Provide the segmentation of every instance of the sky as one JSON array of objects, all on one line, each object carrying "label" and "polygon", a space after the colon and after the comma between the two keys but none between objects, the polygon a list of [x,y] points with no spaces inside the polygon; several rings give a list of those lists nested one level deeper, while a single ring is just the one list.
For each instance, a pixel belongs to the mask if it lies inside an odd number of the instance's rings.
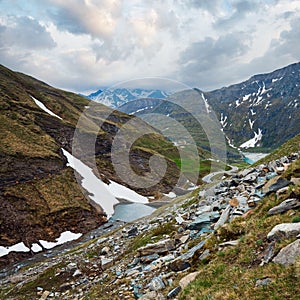
[{"label": "sky", "polygon": [[300,60],[300,0],[158,0],[0,0],[0,63],[9,68],[31,75],[56,87],[76,92],[87,93],[125,81],[148,77],[168,78],[205,91],[211,90],[246,80],[252,75],[269,72]]}]

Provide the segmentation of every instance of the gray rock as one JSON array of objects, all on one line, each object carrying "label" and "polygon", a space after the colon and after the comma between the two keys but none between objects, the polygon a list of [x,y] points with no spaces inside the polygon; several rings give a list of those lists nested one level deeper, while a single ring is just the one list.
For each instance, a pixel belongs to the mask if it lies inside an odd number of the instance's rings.
[{"label": "gray rock", "polygon": [[209,256],[210,252],[210,251],[211,250],[207,249],[200,255],[199,260],[204,260]]},{"label": "gray rock", "polygon": [[222,213],[219,219],[215,225],[214,226],[214,230],[215,230],[224,225],[227,221],[228,220],[231,209],[231,205],[228,205],[224,211]]},{"label": "gray rock", "polygon": [[198,271],[199,272],[194,272],[187,275],[182,278],[179,282],[180,287],[183,289],[189,285],[194,279],[195,281],[195,279],[200,272]]},{"label": "gray rock", "polygon": [[138,233],[138,228],[136,227],[131,228],[128,232],[127,231],[128,237],[132,237],[137,235]]},{"label": "gray rock", "polygon": [[185,253],[181,255],[181,259],[184,260],[188,260],[192,258],[196,252],[197,251],[199,250],[205,245],[206,241],[205,239],[204,241],[202,241],[198,244],[189,250]]},{"label": "gray rock", "polygon": [[290,183],[291,182],[279,176],[278,176],[269,180],[264,186],[262,190],[265,195],[266,193],[266,195],[270,193],[278,191],[278,190],[283,188],[289,185]]},{"label": "gray rock", "polygon": [[75,277],[82,275],[82,273],[78,268],[73,274],[72,276]]},{"label": "gray rock", "polygon": [[168,239],[160,241],[158,243],[152,244],[147,245],[138,249],[138,255],[141,256],[145,256],[155,254],[163,254],[171,250],[174,250],[175,248],[175,244],[174,240]]},{"label": "gray rock", "polygon": [[289,239],[289,238],[293,238],[300,234],[300,223],[284,223],[277,225],[268,233],[267,238],[270,240],[280,240],[284,238]]},{"label": "gray rock", "polygon": [[179,286],[175,288],[168,293],[167,298],[167,299],[171,299],[177,296],[181,290],[181,287]]},{"label": "gray rock", "polygon": [[260,266],[262,266],[270,261],[273,256],[275,247],[275,241],[272,241],[272,242],[268,244],[266,248],[260,253],[258,257],[261,261]]},{"label": "gray rock", "polygon": [[165,300],[165,298],[162,294],[158,293],[155,291],[151,291],[139,298],[139,300]]},{"label": "gray rock", "polygon": [[75,271],[77,268],[77,264],[75,263],[70,263],[66,266],[67,270],[71,271]]},{"label": "gray rock", "polygon": [[110,252],[110,248],[107,246],[106,246],[102,248],[101,253],[102,255],[106,255],[107,254]]},{"label": "gray rock", "polygon": [[288,245],[282,249],[280,251],[277,255],[273,260],[274,263],[277,263],[285,266],[293,264],[295,261],[300,255],[300,239],[298,239],[292,243]]},{"label": "gray rock", "polygon": [[179,215],[178,214],[175,218],[176,222],[180,225],[184,222],[184,219]]},{"label": "gray rock", "polygon": [[230,246],[234,246],[238,245],[239,241],[240,240],[233,240],[231,241],[227,241],[220,244],[219,245],[219,246],[224,247]]},{"label": "gray rock", "polygon": [[262,279],[258,279],[256,282],[255,286],[257,287],[261,286],[265,286],[269,285],[272,281],[272,279],[270,278],[264,278]]},{"label": "gray rock", "polygon": [[210,218],[210,212],[205,212],[207,213],[203,213],[192,222],[191,223],[187,225],[187,228],[191,230],[199,230],[204,227],[208,225],[209,224],[211,219]]},{"label": "gray rock", "polygon": [[140,259],[141,263],[146,264],[151,262],[159,258],[160,256],[157,254],[153,254],[151,255],[140,257]]},{"label": "gray rock", "polygon": [[149,284],[149,289],[153,291],[157,291],[165,288],[166,287],[161,277],[154,277]]},{"label": "gray rock", "polygon": [[172,262],[171,262],[169,266],[172,271],[174,272],[178,272],[183,271],[191,267],[190,263],[187,261],[183,260],[179,258],[177,259]]},{"label": "gray rock", "polygon": [[249,174],[243,178],[243,182],[247,182],[251,183],[256,181],[257,179],[258,174],[256,173],[253,173]]},{"label": "gray rock", "polygon": [[268,214],[271,215],[282,213],[283,213],[291,209],[294,209],[300,207],[300,200],[295,198],[291,198],[293,199],[288,199],[279,204],[279,205],[272,208],[268,211]]}]

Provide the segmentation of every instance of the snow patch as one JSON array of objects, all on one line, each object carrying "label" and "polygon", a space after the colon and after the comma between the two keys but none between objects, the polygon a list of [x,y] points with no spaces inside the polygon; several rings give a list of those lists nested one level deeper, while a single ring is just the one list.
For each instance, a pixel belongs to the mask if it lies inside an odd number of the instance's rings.
[{"label": "snow patch", "polygon": [[57,115],[50,110],[41,102],[32,96],[31,97],[34,101],[36,105],[42,109],[44,111],[50,115],[58,118],[61,120],[63,119]]},{"label": "snow patch", "polygon": [[140,195],[134,191],[124,186],[113,181],[110,181],[110,183],[107,187],[107,188],[116,198],[120,198],[128,200],[134,202],[143,203],[147,203],[149,202],[147,197]]},{"label": "snow patch", "polygon": [[253,125],[255,121],[254,119],[252,122],[250,118],[249,120],[249,124],[251,129],[253,129]]},{"label": "snow patch", "polygon": [[60,237],[56,239],[56,242],[50,242],[42,240],[39,241],[42,246],[47,249],[50,249],[54,247],[65,243],[70,241],[75,240],[82,236],[82,234],[80,233],[74,233],[70,231],[66,231],[62,233],[61,233]]},{"label": "snow patch", "polygon": [[31,250],[28,247],[27,248],[23,242],[21,242],[14,245],[8,247],[0,246],[0,257],[4,256],[10,253],[11,252],[28,252]]},{"label": "snow patch", "polygon": [[254,137],[251,139],[247,141],[240,145],[240,148],[252,148],[256,146],[259,142],[260,141],[262,140],[262,132],[260,128],[258,128],[258,133],[254,132]]},{"label": "snow patch", "polygon": [[176,196],[177,195],[173,192],[169,192],[168,194],[163,194],[166,196],[170,198],[175,198]]},{"label": "snow patch", "polygon": [[227,116],[224,116],[222,112],[221,115],[220,122],[223,128],[227,126]]},{"label": "snow patch", "polygon": [[86,165],[67,151],[64,149],[62,149],[63,153],[66,157],[68,161],[67,166],[71,167],[79,173],[83,178],[81,182],[82,187],[90,193],[89,197],[98,204],[99,204],[109,217],[113,214],[114,210],[114,205],[120,202],[108,191],[106,184],[101,181],[98,177],[96,177],[91,168]]},{"label": "snow patch", "polygon": [[206,109],[207,113],[208,113],[212,112],[210,111],[210,107],[206,98],[205,98],[203,93],[201,93],[202,98],[204,101],[204,102]]},{"label": "snow patch", "polygon": [[82,187],[90,193],[89,197],[98,204],[100,205],[109,218],[114,212],[114,206],[120,202],[116,198],[130,200],[131,202],[148,203],[148,198],[141,195],[132,190],[113,181],[108,185],[103,182],[93,173],[92,169],[64,149],[62,149],[63,153],[66,157],[68,161],[67,165],[71,167],[79,173],[83,178],[81,182]]},{"label": "snow patch", "polygon": [[236,108],[240,106],[242,104],[238,101],[240,100],[236,100],[235,102],[236,106]]},{"label": "snow patch", "polygon": [[252,116],[257,114],[256,113],[256,112],[253,111],[253,109],[250,109],[251,114]]},{"label": "snow patch", "polygon": [[264,109],[268,109],[268,106],[269,108],[272,104],[271,105],[270,101],[268,101],[267,104],[266,104]]},{"label": "snow patch", "polygon": [[247,101],[251,95],[252,94],[248,94],[244,96],[243,97],[243,101]]}]

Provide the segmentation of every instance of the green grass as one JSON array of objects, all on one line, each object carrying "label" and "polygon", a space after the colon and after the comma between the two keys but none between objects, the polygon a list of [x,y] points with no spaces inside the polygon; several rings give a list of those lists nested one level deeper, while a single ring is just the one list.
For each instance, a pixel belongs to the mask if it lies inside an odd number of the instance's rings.
[{"label": "green grass", "polygon": [[131,244],[130,248],[132,252],[133,251],[136,250],[148,244],[155,243],[162,239],[164,235],[168,235],[172,233],[176,230],[176,226],[172,223],[165,223],[154,228],[148,232],[142,235],[135,238]]}]

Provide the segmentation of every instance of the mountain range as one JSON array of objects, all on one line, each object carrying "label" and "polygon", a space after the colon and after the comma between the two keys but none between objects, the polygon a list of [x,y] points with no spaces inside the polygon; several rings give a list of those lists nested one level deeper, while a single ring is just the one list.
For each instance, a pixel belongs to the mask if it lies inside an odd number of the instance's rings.
[{"label": "mountain range", "polygon": [[156,89],[148,89],[136,88],[132,89],[126,88],[109,88],[107,89],[99,90],[95,92],[88,95],[87,98],[92,100],[103,104],[112,108],[116,108],[130,101],[142,98],[158,98],[162,99],[166,98],[169,94],[168,92]]},{"label": "mountain range", "polygon": [[[229,156],[237,158],[232,148],[244,150],[246,149],[258,152],[269,152],[276,148],[300,132],[300,63],[295,63],[269,73],[255,75],[243,82],[219,89],[207,92],[195,89],[199,94],[199,102],[204,101],[211,111],[207,114],[214,112],[218,118],[220,126],[224,133],[229,147]],[[193,119],[184,109],[176,108],[168,102],[173,102],[174,97],[180,98],[186,102],[195,97],[194,90],[186,90],[170,95],[162,100],[160,99],[141,97],[124,103],[124,101],[117,106],[118,109],[126,113],[140,116],[151,113],[163,114],[171,117],[180,122],[187,128],[189,132],[194,132],[196,127],[199,126]],[[200,127],[195,137],[198,146],[207,148],[206,142],[200,136],[204,134]]]},{"label": "mountain range", "polygon": [[[111,215],[115,204],[133,199],[126,198],[127,192],[136,193],[134,197],[148,197],[148,201],[159,200],[176,187],[179,195],[184,193],[194,173],[200,174],[193,183],[202,184],[201,178],[210,171],[212,164],[216,168],[226,168],[225,159],[229,158],[230,162],[241,162],[240,149],[260,151],[270,151],[300,133],[299,95],[300,62],[267,74],[256,75],[241,83],[210,92],[204,92],[196,88],[171,94],[156,90],[130,89],[115,89],[108,93],[98,91],[93,97],[103,96],[112,107],[118,105],[119,111],[76,94],[58,89],[27,75],[12,71],[0,65],[0,164],[0,266],[27,256],[48,244],[44,241],[53,241],[68,233],[83,234],[106,222]],[[160,165],[160,161],[152,160],[153,155],[164,159],[166,170],[160,181],[150,187],[144,186],[134,176],[130,183],[118,176],[112,157],[113,149],[118,154],[128,145],[130,149],[128,160],[133,173],[140,177],[147,176],[154,178],[161,175],[159,170],[152,172],[153,163]],[[127,162],[121,159],[117,161],[117,166],[130,178],[126,172]],[[29,251],[6,253],[7,247],[20,247]],[[105,187],[99,193],[88,184],[87,175],[93,179],[93,186]],[[126,123],[127,133],[118,135]],[[155,115],[163,115],[162,121],[156,122]],[[76,135],[82,136],[81,144],[77,145]],[[106,199],[106,189],[115,192]],[[95,157],[95,165],[91,163],[90,157]],[[132,137],[138,138],[131,144]],[[194,159],[195,151],[199,162]],[[120,137],[119,144],[114,143]],[[108,206],[102,205],[107,200]],[[94,142],[92,149],[88,146]]]}]

